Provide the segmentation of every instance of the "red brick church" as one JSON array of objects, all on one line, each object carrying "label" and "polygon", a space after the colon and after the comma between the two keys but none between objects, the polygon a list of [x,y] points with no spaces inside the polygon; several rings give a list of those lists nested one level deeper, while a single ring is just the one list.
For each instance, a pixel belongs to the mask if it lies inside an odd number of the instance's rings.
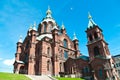
[{"label": "red brick church", "polygon": [[82,77],[89,80],[118,80],[117,73],[114,64],[114,62],[111,56],[108,48],[108,44],[104,39],[104,37],[102,33],[102,29],[93,21],[91,16],[89,13],[89,21],[88,26],[85,32],[86,32],[88,41],[87,44],[89,55],[89,57],[86,56],[81,54],[79,48],[79,41],[74,33],[74,39],[72,41],[69,36],[67,34],[64,24],[60,25],[62,26],[60,28],[59,26],[53,18],[52,15],[50,8],[49,7],[46,13],[46,17],[44,17],[40,24],[39,22],[38,29],[36,29],[36,24],[30,26],[29,30],[27,31],[27,35],[23,42],[21,36],[17,44],[17,48],[15,56],[14,69],[14,73],[22,74],[37,75],[48,75],[61,76],[76,77]]}]

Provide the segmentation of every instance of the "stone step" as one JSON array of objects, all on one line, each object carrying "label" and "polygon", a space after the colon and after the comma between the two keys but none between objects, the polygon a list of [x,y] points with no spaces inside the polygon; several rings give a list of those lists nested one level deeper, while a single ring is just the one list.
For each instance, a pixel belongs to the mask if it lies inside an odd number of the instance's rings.
[{"label": "stone step", "polygon": [[33,80],[55,80],[55,79],[49,76],[45,75],[38,76],[36,75],[25,75],[28,77]]}]

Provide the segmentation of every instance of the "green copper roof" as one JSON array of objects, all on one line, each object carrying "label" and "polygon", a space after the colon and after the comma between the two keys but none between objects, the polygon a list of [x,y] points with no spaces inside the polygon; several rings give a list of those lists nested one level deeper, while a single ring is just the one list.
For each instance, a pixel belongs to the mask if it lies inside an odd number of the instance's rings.
[{"label": "green copper roof", "polygon": [[89,57],[84,55],[80,55],[82,56],[78,57],[78,60],[80,58],[84,60],[89,61]]},{"label": "green copper roof", "polygon": [[89,12],[88,15],[88,20],[89,18],[88,28],[89,28],[93,27],[97,25],[93,20],[91,15],[90,14]]}]

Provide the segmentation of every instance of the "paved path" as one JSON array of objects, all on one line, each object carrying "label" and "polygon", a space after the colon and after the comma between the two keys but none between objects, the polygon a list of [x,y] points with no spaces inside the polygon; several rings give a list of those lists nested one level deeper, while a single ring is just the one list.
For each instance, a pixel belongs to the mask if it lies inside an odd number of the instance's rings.
[{"label": "paved path", "polygon": [[45,75],[40,76],[32,75],[25,75],[28,77],[33,80],[55,80],[57,79],[53,79]]}]

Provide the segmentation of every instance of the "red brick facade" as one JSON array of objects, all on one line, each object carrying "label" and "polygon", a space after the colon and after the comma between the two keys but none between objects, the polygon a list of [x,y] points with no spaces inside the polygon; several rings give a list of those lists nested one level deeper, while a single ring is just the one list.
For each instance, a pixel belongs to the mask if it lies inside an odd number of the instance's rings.
[{"label": "red brick facade", "polygon": [[80,53],[78,40],[74,34],[74,40],[71,40],[67,34],[66,30],[63,24],[61,30],[58,25],[53,18],[52,18],[50,9],[48,9],[46,13],[46,16],[39,25],[38,27],[38,31],[35,27],[37,26],[35,24],[29,29],[27,35],[23,41],[20,39],[17,44],[17,50],[15,55],[16,59],[14,65],[14,73],[26,74],[35,75],[53,75],[57,76],[59,75],[63,76],[66,75],[70,76],[74,75],[76,77],[82,77],[97,80],[104,80],[107,78],[113,78],[113,77],[117,80],[116,75],[117,75],[114,66],[114,62],[110,56],[109,58],[110,55],[107,44],[104,40],[103,38],[102,31],[98,26],[91,27],[86,30],[86,31],[88,38],[88,43],[87,45],[89,53],[89,57],[85,56],[81,54]]}]

